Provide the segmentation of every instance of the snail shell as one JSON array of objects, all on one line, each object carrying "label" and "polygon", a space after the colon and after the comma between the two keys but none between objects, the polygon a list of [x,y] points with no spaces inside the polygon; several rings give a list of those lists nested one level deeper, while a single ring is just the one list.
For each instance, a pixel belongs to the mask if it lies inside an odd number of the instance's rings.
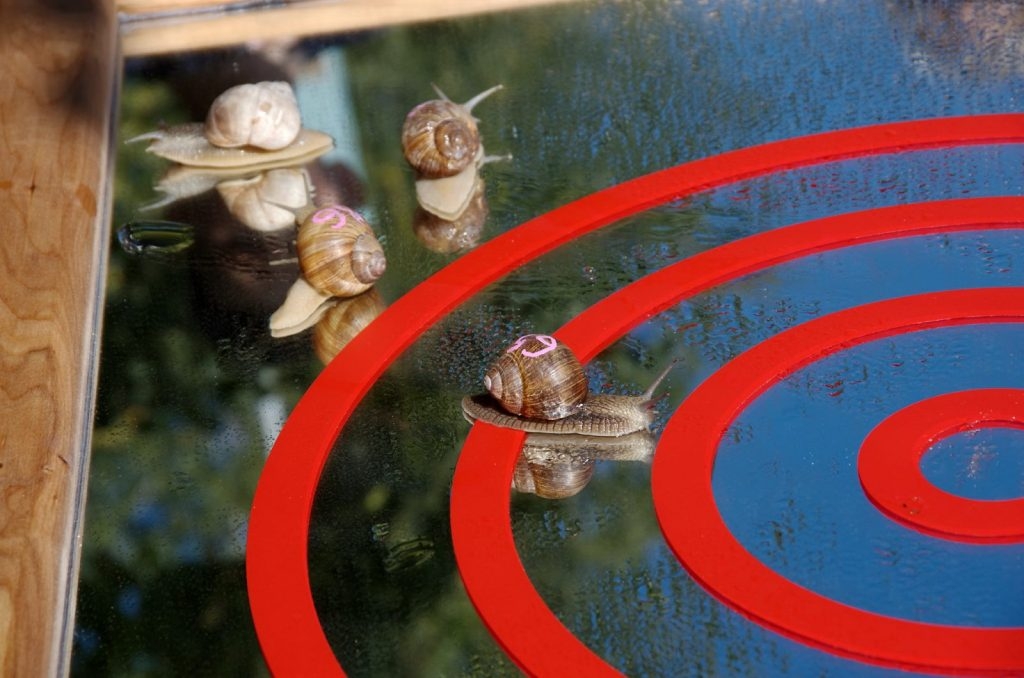
[{"label": "snail shell", "polygon": [[288,82],[268,81],[251,84],[243,84],[228,89],[218,96],[211,105],[205,122],[204,133],[209,142],[218,147],[229,148],[248,146],[269,150],[277,150],[287,147],[295,141],[301,129],[301,116],[294,92]]},{"label": "snail shell", "polygon": [[525,418],[551,420],[562,419],[578,409],[587,397],[587,378],[580,363],[569,348],[548,335],[524,335],[511,345],[485,374],[484,386],[506,411]]},{"label": "snail shell", "polygon": [[353,296],[369,289],[386,270],[386,257],[371,227],[358,213],[344,206],[334,205],[319,209],[305,218],[298,230],[296,245],[303,275],[311,285],[325,295],[339,297]]},{"label": "snail shell", "polygon": [[452,176],[474,165],[482,154],[480,134],[471,110],[485,98],[503,87],[498,85],[479,94],[463,104],[452,102],[441,90],[436,90],[441,98],[422,103],[414,107],[408,114],[403,125],[401,136],[404,155],[411,166],[422,175],[431,178]]},{"label": "snail shell", "polygon": [[[563,369],[531,370],[525,375],[519,371],[504,369],[499,373],[497,387],[493,374],[499,365],[506,366],[510,355],[517,356],[521,349],[503,355],[485,378],[485,386],[491,393],[465,397],[462,401],[463,414],[470,423],[480,420],[495,425],[540,434],[573,434],[585,436],[620,436],[647,429],[653,421],[653,393],[674,365],[667,367],[643,394],[634,396],[587,394],[580,400],[574,386],[569,398],[564,403],[552,405],[551,411],[563,410],[566,414],[558,418],[542,418],[532,414],[525,414],[517,401],[523,398],[516,393],[558,392],[562,387],[559,382],[581,380],[585,389],[586,379],[579,367],[580,377],[573,374],[567,377]],[[528,335],[515,343],[513,347],[520,346],[521,341],[533,355],[538,352],[529,341],[530,337],[544,337],[545,346],[556,340],[544,335]],[[520,384],[525,376],[527,385]]]}]

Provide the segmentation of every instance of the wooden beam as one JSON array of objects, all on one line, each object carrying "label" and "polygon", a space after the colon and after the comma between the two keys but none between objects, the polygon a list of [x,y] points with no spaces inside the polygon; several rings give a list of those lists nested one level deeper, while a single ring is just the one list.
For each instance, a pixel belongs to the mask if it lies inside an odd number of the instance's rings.
[{"label": "wooden beam", "polygon": [[[243,41],[318,35],[375,28],[387,25],[451,18],[467,15],[566,2],[574,0],[447,0],[440,2],[425,0],[346,0],[301,2],[271,8],[229,12],[195,11],[201,6],[209,10],[211,5],[223,7],[225,3],[212,3],[205,0],[121,0],[118,7],[123,13],[123,49],[125,56],[139,56],[210,48]],[[171,7],[190,7],[190,12],[160,14]]]},{"label": "wooden beam", "polygon": [[117,25],[112,0],[43,3],[30,0],[0,0],[0,201],[0,447],[0,676],[52,676],[66,674],[73,624],[82,513],[92,420],[109,209],[110,139],[116,74],[120,68],[116,53]]}]

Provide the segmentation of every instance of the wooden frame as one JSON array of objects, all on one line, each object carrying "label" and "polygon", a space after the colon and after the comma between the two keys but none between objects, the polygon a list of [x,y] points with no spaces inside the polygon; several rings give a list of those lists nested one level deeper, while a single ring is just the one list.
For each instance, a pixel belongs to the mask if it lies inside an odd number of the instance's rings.
[{"label": "wooden frame", "polygon": [[564,0],[342,0],[329,6],[319,1],[282,5],[254,12],[220,12],[232,3],[191,0],[88,0],[75,3],[0,0],[0,205],[3,238],[0,242],[0,410],[4,412],[0,429],[0,674],[23,676],[66,675],[69,670],[85,491],[88,467],[110,221],[113,135],[122,52],[130,56],[210,47],[237,39],[332,32],[558,2]]}]

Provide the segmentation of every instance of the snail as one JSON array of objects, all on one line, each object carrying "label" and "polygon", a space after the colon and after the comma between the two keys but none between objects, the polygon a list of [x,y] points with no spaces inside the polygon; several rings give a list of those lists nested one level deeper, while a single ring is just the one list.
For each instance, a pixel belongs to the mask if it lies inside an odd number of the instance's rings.
[{"label": "snail", "polygon": [[331,149],[334,142],[330,136],[321,132],[302,128],[297,104],[289,84],[281,82],[262,82],[229,89],[220,95],[211,107],[206,123],[189,123],[143,134],[128,140],[129,143],[144,140],[151,141],[146,151],[181,164],[196,167],[227,169],[246,169],[265,168],[307,162]]},{"label": "snail", "polygon": [[248,178],[223,181],[216,185],[217,190],[231,214],[252,229],[260,231],[274,231],[294,226],[297,211],[308,204],[310,199],[310,184],[308,176],[304,170],[293,168],[278,168],[263,172]]},{"label": "snail", "polygon": [[336,297],[350,297],[369,290],[386,269],[386,257],[370,225],[356,212],[345,206],[331,205],[303,215],[297,232],[296,246],[302,274],[289,291],[284,303],[270,318],[271,335],[283,336],[297,332],[314,324],[326,309],[322,307]]},{"label": "snail", "polygon": [[512,344],[488,371],[483,384],[490,393],[465,397],[462,401],[463,415],[471,422],[479,420],[499,426],[521,430],[531,433],[576,434],[590,436],[621,436],[646,429],[653,420],[654,392],[674,365],[667,367],[643,394],[636,396],[593,394],[587,393],[587,379],[582,367],[569,348],[549,335],[525,335]]},{"label": "snail", "polygon": [[452,101],[439,89],[434,88],[440,98],[419,104],[408,113],[402,128],[401,139],[404,154],[407,161],[420,175],[430,178],[451,177],[476,164],[482,156],[482,147],[476,118],[472,114],[473,108],[493,93],[503,88],[501,84],[478,94],[462,105]]},{"label": "snail", "polygon": [[472,109],[480,102],[503,87],[498,85],[477,95],[463,104],[453,102],[435,86],[440,99],[428,101],[414,107],[407,116],[402,131],[402,148],[407,161],[416,171],[415,189],[417,202],[421,209],[445,221],[457,221],[474,201],[475,196],[484,189],[479,178],[479,169],[486,163],[507,158],[507,156],[486,156]]}]

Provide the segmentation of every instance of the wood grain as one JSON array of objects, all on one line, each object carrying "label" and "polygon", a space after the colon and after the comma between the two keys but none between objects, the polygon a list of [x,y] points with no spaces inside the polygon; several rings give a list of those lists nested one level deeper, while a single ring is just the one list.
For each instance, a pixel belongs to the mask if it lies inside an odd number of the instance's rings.
[{"label": "wood grain", "polygon": [[0,412],[0,636],[0,676],[45,676],[66,674],[73,620],[82,501],[91,427],[100,304],[109,201],[106,191],[115,75],[117,26],[112,0],[67,1],[0,0],[0,229]]},{"label": "wood grain", "polygon": [[307,36],[375,28],[388,25],[450,18],[472,14],[505,10],[514,10],[575,0],[447,0],[440,2],[425,0],[344,0],[299,2],[267,9],[225,13],[190,13],[171,16],[146,18],[142,12],[168,9],[168,3],[185,3],[194,9],[198,5],[225,5],[197,0],[121,0],[118,7],[127,14],[141,13],[137,21],[128,16],[122,31],[124,56],[142,56],[215,47],[231,42]]}]

